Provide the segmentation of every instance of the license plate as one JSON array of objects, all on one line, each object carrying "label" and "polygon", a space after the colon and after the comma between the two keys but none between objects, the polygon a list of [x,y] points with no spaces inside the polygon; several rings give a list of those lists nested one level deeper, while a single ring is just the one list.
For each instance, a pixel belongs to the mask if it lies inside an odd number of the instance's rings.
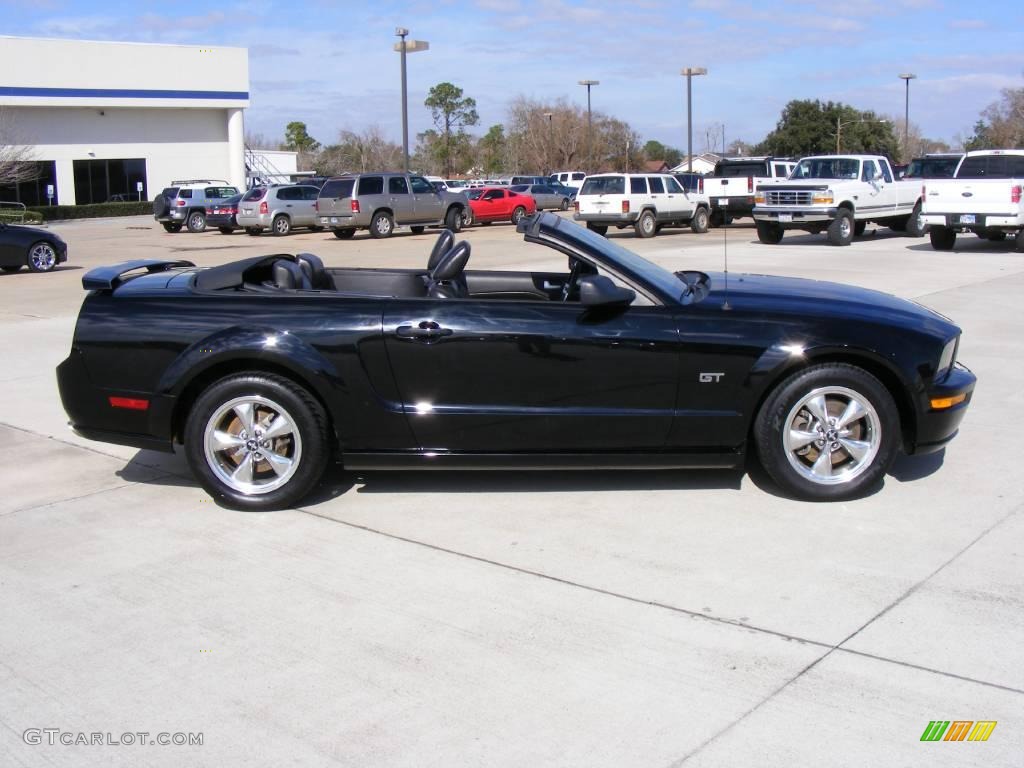
[{"label": "license plate", "polygon": [[[330,217],[330,223],[334,224],[338,223],[338,221],[337,217]],[[321,220],[325,223],[326,223],[326,219]]]},{"label": "license plate", "polygon": [[729,203],[729,198],[719,198],[718,201],[718,205],[722,207],[727,207]]},{"label": "license plate", "polygon": [[972,214],[962,214],[959,218],[960,224],[976,224],[976,216]]},{"label": "license plate", "polygon": [[784,213],[780,213],[778,216],[778,222],[792,222],[792,214]]},{"label": "license plate", "polygon": [[249,208],[250,209],[243,209],[243,213],[247,215],[252,214],[253,209]]}]

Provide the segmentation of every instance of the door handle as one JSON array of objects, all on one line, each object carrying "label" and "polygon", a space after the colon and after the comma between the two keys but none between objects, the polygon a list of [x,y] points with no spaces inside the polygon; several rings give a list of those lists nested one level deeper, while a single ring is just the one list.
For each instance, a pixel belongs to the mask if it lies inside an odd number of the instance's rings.
[{"label": "door handle", "polygon": [[422,321],[417,326],[409,325],[405,325],[399,326],[396,330],[396,336],[400,338],[413,339],[433,340],[446,336],[452,335],[452,329],[442,328],[438,323],[431,321]]}]

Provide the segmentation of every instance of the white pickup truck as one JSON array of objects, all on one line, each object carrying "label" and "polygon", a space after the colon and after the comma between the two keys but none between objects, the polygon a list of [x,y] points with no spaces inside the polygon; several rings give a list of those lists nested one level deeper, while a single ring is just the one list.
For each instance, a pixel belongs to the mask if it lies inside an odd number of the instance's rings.
[{"label": "white pickup truck", "polygon": [[774,180],[785,179],[796,165],[790,158],[758,157],[738,157],[734,158],[723,158],[717,162],[712,175],[702,177],[703,192],[709,199],[711,207],[711,225],[715,227],[730,223],[732,219],[753,215],[755,189],[760,185],[770,183]]},{"label": "white pickup truck", "polygon": [[786,181],[775,184],[760,185],[755,195],[754,217],[760,242],[778,244],[786,229],[798,229],[814,233],[826,232],[832,245],[849,245],[855,235],[862,234],[867,222],[875,222],[916,237],[923,235],[924,225],[921,216],[921,188],[920,183],[897,181],[886,157],[871,155],[831,155],[802,158]]},{"label": "white pickup truck", "polygon": [[1016,251],[1024,253],[1024,203],[1021,198],[1024,185],[1024,150],[983,150],[968,152],[960,162],[952,179],[928,179],[923,181],[923,219],[928,226],[932,247],[936,250],[952,250],[958,232],[971,232],[993,241],[1005,240],[1008,235],[1014,235]]}]

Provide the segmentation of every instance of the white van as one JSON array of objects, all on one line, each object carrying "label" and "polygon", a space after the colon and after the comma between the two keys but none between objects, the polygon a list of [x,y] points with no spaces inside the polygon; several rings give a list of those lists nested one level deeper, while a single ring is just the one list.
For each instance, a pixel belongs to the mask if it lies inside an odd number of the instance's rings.
[{"label": "white van", "polygon": [[553,183],[571,187],[578,189],[581,188],[586,177],[585,173],[578,171],[562,171],[553,173],[549,176],[549,180]]}]

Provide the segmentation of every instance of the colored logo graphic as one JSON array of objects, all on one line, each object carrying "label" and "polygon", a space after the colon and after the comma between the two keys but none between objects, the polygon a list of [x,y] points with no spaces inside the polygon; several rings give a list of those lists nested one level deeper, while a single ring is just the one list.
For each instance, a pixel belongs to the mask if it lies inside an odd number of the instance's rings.
[{"label": "colored logo graphic", "polygon": [[922,741],[987,741],[998,721],[930,721],[920,739]]}]

